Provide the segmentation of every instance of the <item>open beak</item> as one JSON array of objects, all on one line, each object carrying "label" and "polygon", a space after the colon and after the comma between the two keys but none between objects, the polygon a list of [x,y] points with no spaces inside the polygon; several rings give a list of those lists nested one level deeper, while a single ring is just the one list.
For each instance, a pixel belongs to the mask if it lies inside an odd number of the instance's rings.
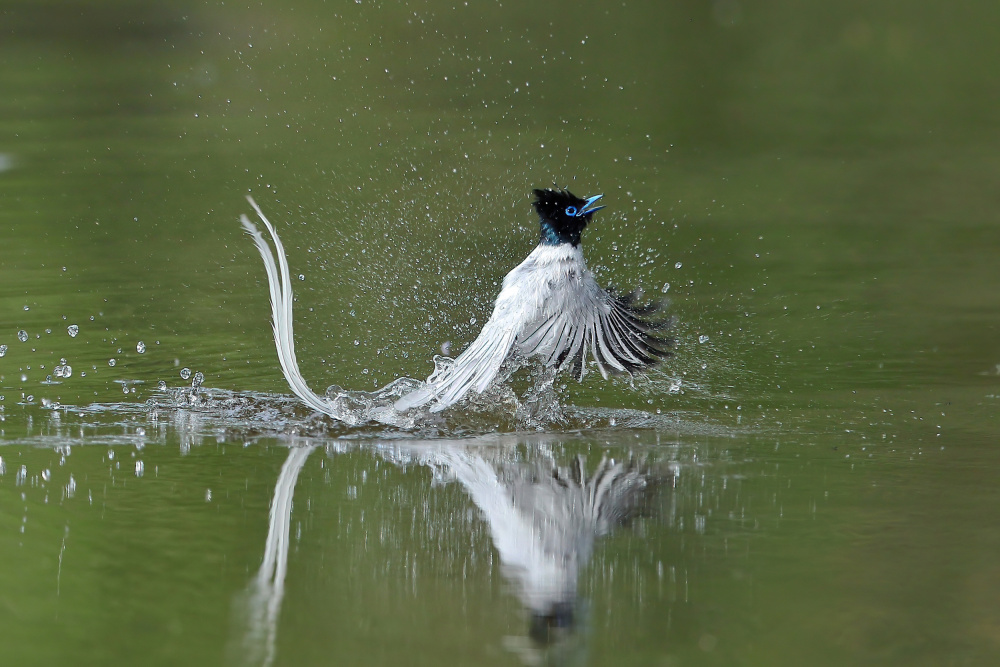
[{"label": "open beak", "polygon": [[589,198],[578,214],[580,216],[589,215],[605,207],[606,206],[599,206],[593,207],[594,204],[604,196],[602,195],[597,195]]}]

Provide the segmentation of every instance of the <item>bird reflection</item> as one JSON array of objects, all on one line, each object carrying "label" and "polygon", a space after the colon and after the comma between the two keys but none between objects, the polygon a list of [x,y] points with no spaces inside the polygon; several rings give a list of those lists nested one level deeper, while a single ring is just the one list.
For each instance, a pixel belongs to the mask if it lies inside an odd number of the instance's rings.
[{"label": "bird reflection", "polygon": [[386,458],[402,463],[420,463],[434,468],[440,478],[456,480],[464,488],[487,522],[493,543],[500,557],[503,574],[530,615],[528,636],[545,645],[565,636],[575,626],[578,577],[592,555],[595,540],[649,509],[651,495],[667,478],[632,458],[619,462],[604,456],[592,472],[588,472],[586,458],[577,455],[568,465],[559,465],[548,447],[533,447],[525,451],[512,445],[488,447],[466,441],[408,447],[394,445],[391,451],[382,451]]},{"label": "bird reflection", "polygon": [[[592,471],[582,455],[561,466],[547,443],[500,436],[458,441],[397,441],[370,446],[381,459],[404,468],[423,464],[433,470],[435,482],[458,482],[482,514],[501,562],[501,572],[529,615],[528,635],[537,647],[551,646],[571,636],[578,623],[578,578],[593,554],[595,541],[649,509],[654,492],[672,475],[629,458],[619,461],[603,455]],[[278,618],[284,589],[292,499],[297,478],[314,446],[292,447],[276,483],[263,562],[257,576],[249,583],[241,602],[245,619],[240,663],[270,665],[274,660]],[[326,446],[331,458],[352,448],[340,442]],[[531,647],[507,645],[529,663]]]}]

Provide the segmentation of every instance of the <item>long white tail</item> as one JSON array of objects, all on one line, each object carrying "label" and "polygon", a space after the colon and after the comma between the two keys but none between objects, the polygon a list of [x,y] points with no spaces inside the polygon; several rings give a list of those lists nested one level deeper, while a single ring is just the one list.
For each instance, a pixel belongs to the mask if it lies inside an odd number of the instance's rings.
[{"label": "long white tail", "polygon": [[240,220],[244,229],[251,235],[264,263],[269,283],[273,333],[279,362],[285,378],[293,392],[306,404],[311,408],[322,413],[339,418],[329,401],[313,392],[308,386],[300,372],[295,355],[293,335],[292,294],[290,274],[283,246],[274,228],[251,197],[247,195],[247,199],[267,229],[273,239],[278,260],[276,263],[269,244],[255,225],[245,215],[241,215]]}]

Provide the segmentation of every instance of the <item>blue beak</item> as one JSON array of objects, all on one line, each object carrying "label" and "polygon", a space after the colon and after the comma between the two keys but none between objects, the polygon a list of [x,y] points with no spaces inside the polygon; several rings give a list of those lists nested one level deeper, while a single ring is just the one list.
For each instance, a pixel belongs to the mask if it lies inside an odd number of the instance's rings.
[{"label": "blue beak", "polygon": [[589,198],[579,212],[577,216],[582,216],[591,214],[605,207],[606,206],[599,206],[593,207],[591,206],[603,197],[602,195],[597,195]]}]

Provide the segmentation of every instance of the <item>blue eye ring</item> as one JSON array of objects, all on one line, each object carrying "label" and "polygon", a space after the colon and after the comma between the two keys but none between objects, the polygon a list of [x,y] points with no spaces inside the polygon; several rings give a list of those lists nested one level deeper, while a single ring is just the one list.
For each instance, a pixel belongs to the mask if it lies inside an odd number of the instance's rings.
[{"label": "blue eye ring", "polygon": [[576,207],[572,206],[570,206],[565,209],[565,214],[570,217],[575,217],[578,215],[578,211]]}]

